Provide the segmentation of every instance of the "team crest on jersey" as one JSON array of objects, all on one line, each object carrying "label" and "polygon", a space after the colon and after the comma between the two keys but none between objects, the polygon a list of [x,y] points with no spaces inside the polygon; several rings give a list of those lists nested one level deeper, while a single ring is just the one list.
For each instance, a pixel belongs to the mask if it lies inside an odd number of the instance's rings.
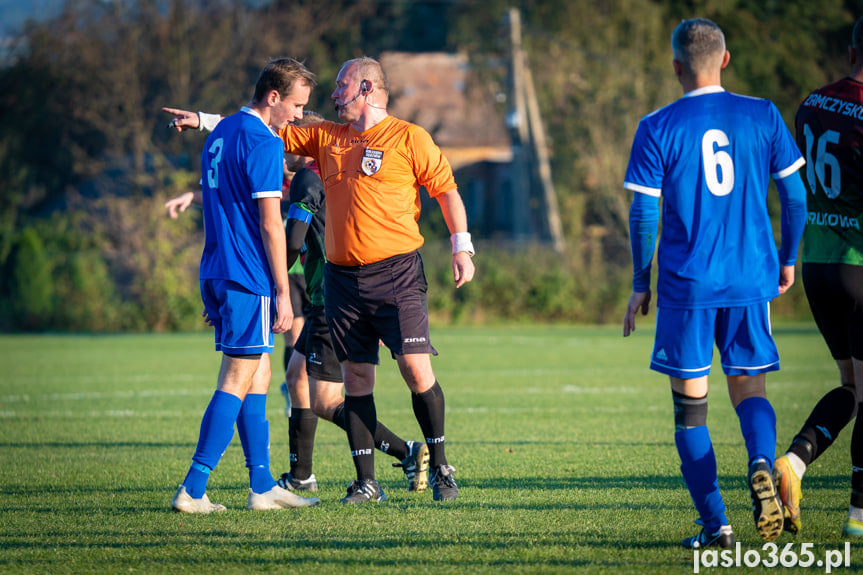
[{"label": "team crest on jersey", "polygon": [[365,148],[362,163],[362,172],[369,176],[373,175],[379,171],[382,163],[383,151]]}]

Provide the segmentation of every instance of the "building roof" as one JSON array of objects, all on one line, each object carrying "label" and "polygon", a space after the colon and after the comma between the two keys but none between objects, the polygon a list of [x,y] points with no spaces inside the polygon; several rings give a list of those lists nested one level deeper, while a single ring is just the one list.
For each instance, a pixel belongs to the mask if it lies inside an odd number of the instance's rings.
[{"label": "building roof", "polygon": [[398,118],[418,124],[428,130],[455,169],[464,165],[484,161],[509,162],[512,158],[511,140],[501,111],[496,104],[494,94],[482,86],[464,54],[384,52],[379,59],[387,74],[390,87],[389,113]]}]

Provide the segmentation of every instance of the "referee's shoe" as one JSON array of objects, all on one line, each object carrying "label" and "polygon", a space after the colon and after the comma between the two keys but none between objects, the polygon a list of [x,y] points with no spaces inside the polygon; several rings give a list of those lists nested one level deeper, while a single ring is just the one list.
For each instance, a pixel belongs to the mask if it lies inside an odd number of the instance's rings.
[{"label": "referee's shoe", "polygon": [[434,501],[447,500],[455,500],[458,495],[458,488],[453,476],[456,470],[452,465],[441,465],[433,469],[429,477],[429,482],[432,488]]},{"label": "referee's shoe", "polygon": [[343,504],[362,504],[372,501],[376,502],[385,501],[387,498],[377,481],[373,479],[366,479],[362,480],[355,480],[351,482],[347,489],[347,495],[339,501]]}]

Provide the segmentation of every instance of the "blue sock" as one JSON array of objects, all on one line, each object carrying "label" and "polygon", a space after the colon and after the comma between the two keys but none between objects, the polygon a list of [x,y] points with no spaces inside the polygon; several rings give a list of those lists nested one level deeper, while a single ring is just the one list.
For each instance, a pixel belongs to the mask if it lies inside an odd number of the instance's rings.
[{"label": "blue sock", "polygon": [[681,470],[695,507],[699,514],[699,521],[710,533],[718,531],[719,527],[728,524],[723,500],[719,490],[715,455],[707,426],[703,425],[680,430],[675,433],[675,441],[681,461]]},{"label": "blue sock", "polygon": [[249,471],[250,486],[254,493],[264,493],[273,488],[276,484],[271,475],[269,464],[269,426],[266,417],[266,394],[247,394],[242,404],[237,421],[237,427],[246,459],[246,465]]},{"label": "blue sock", "polygon": [[192,498],[201,498],[205,492],[210,471],[215,468],[224,452],[230,443],[234,432],[234,425],[241,406],[241,400],[237,397],[228,393],[216,390],[203,416],[196,451],[193,457],[193,463],[183,483]]},{"label": "blue sock", "polygon": [[776,448],[776,416],[771,404],[766,398],[758,397],[750,397],[739,403],[736,409],[749,458],[749,464],[759,458],[765,459],[772,470]]}]

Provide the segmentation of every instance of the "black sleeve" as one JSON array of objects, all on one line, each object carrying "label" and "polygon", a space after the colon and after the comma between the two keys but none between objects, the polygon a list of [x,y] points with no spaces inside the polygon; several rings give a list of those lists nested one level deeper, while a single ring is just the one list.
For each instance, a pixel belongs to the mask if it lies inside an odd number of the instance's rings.
[{"label": "black sleeve", "polygon": [[[291,204],[303,204],[307,210],[314,214],[320,210],[324,201],[324,193],[322,181],[315,171],[305,168],[296,173],[291,182],[289,196]],[[309,227],[309,223],[290,218],[286,220],[287,261],[289,268],[294,262],[302,249]]]},{"label": "black sleeve", "polygon": [[289,268],[293,265],[300,253],[304,244],[305,238],[309,225],[299,220],[288,218],[286,224],[287,264]]},{"label": "black sleeve", "polygon": [[291,182],[289,195],[291,203],[302,203],[313,213],[317,213],[322,207],[324,200],[324,191],[323,184],[320,177],[312,170],[305,168],[297,172]]}]

